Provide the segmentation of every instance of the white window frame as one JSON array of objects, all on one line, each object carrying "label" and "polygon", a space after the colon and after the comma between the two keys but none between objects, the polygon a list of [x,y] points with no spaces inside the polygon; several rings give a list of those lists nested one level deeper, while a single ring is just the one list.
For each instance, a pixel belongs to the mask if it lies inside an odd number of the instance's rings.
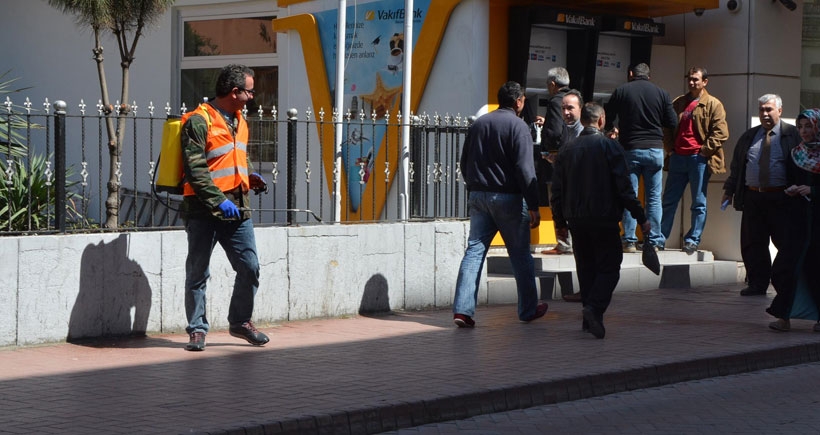
[{"label": "white window frame", "polygon": [[260,66],[269,67],[279,67],[278,46],[277,53],[262,53],[242,55],[188,56],[183,56],[184,50],[184,22],[189,21],[212,20],[269,16],[279,17],[279,10],[275,1],[224,1],[220,3],[203,4],[203,0],[179,0],[176,5],[172,43],[174,48],[173,53],[175,60],[175,72],[172,82],[173,105],[180,107],[181,77],[182,71],[188,69],[217,69],[231,63],[241,63],[252,68]]}]

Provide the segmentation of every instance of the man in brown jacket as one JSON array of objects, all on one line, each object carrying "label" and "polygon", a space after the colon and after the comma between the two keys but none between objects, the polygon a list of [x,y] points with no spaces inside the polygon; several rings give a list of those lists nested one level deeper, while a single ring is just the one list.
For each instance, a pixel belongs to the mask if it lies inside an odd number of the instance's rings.
[{"label": "man in brown jacket", "polygon": [[692,67],[687,74],[689,93],[677,97],[673,102],[673,107],[678,116],[678,125],[671,137],[667,135],[664,139],[668,170],[668,174],[662,200],[662,210],[661,231],[664,242],[659,248],[664,246],[671,233],[677,208],[687,184],[689,184],[692,198],[691,213],[691,226],[684,238],[683,250],[688,254],[696,252],[700,243],[707,215],[707,189],[710,175],[726,173],[723,144],[729,136],[725,110],[721,102],[706,91],[708,77],[706,69],[702,67]]}]

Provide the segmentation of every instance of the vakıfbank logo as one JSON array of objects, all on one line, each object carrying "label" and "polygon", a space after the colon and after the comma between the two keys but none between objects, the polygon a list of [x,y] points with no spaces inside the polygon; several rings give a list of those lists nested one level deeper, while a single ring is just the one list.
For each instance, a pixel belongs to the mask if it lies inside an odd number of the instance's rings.
[{"label": "vak\u0131fbank logo", "polygon": [[558,13],[556,20],[557,22],[562,23],[566,22],[566,15],[563,13]]},{"label": "vak\u0131fbank logo", "polygon": [[374,10],[370,10],[365,13],[365,20],[367,21],[371,21],[375,19],[376,14]]},{"label": "vak\u0131fbank logo", "polygon": [[632,21],[628,21],[628,20],[624,22],[624,29],[628,31],[632,29]]}]

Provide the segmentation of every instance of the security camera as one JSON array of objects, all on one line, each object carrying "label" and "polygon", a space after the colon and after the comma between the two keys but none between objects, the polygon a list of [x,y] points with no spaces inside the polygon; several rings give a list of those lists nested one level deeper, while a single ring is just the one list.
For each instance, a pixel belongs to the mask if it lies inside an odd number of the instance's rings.
[{"label": "security camera", "polygon": [[738,12],[741,8],[741,0],[729,0],[726,5],[727,8],[730,12],[734,13]]},{"label": "security camera", "polygon": [[695,15],[699,17],[703,15],[705,11],[705,9],[703,8],[694,8],[693,12],[694,12]]}]

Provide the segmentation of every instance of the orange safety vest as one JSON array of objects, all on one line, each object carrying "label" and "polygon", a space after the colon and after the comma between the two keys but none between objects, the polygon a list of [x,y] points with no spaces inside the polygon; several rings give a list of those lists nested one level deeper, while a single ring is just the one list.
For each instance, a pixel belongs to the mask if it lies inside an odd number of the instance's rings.
[{"label": "orange safety vest", "polygon": [[[238,110],[236,116],[238,123],[234,137],[224,117],[213,107],[209,104],[201,104],[194,110],[182,116],[183,125],[191,115],[198,114],[212,120],[207,136],[205,155],[211,177],[216,187],[223,192],[232,191],[241,185],[243,194],[249,190],[247,146],[248,140],[248,125]],[[183,194],[188,197],[196,194],[186,179],[183,185]]]}]

